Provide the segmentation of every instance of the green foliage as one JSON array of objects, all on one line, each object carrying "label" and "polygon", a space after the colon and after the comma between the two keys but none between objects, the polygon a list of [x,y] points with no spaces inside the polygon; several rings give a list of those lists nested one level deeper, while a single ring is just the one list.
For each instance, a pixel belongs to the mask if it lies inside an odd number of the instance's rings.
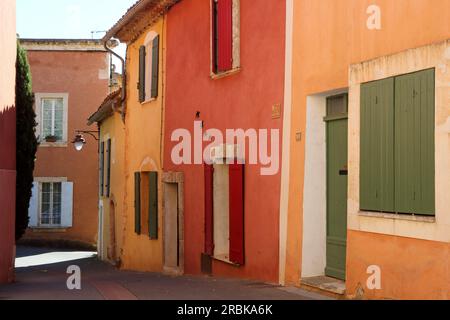
[{"label": "green foliage", "polygon": [[16,200],[16,240],[20,239],[24,234],[29,222],[28,211],[29,204],[32,194],[33,178],[33,174],[35,163],[35,158],[38,144],[35,132],[36,122],[35,118],[36,116],[33,108],[34,100],[34,96],[32,90],[32,85],[31,74],[26,52],[18,42],[17,47],[16,76],[16,114],[17,120],[16,139],[17,151],[16,155],[17,167]]}]

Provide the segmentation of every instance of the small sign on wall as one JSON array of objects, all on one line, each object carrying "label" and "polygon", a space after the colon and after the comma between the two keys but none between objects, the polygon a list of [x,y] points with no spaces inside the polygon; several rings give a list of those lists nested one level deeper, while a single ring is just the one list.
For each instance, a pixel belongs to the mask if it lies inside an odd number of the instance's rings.
[{"label": "small sign on wall", "polygon": [[281,106],[280,104],[276,104],[272,106],[272,119],[277,119],[281,118]]}]

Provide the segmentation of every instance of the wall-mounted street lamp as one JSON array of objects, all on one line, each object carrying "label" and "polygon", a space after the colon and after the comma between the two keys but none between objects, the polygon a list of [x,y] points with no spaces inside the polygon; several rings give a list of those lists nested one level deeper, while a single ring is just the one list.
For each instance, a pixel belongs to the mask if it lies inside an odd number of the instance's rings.
[{"label": "wall-mounted street lamp", "polygon": [[76,135],[73,141],[71,142],[73,143],[75,148],[77,151],[81,151],[86,143],[87,143],[86,140],[83,135],[84,134],[90,135],[92,137],[97,141],[99,141],[99,131],[85,131],[77,130],[76,133]]}]

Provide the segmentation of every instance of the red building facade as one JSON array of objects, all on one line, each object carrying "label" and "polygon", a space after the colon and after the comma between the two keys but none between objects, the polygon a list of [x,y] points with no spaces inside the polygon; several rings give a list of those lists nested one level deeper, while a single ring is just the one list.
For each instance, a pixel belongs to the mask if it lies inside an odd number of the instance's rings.
[{"label": "red building facade", "polygon": [[[186,0],[178,3],[170,9],[166,16],[167,39],[165,100],[164,169],[166,176],[163,180],[164,203],[166,216],[172,206],[169,199],[178,199],[179,217],[184,222],[178,225],[178,244],[166,245],[166,261],[168,252],[176,247],[183,247],[182,268],[187,274],[211,273],[217,276],[228,276],[278,282],[280,169],[265,175],[261,161],[253,162],[251,138],[262,130],[268,130],[269,152],[280,148],[272,155],[281,166],[281,137],[285,58],[285,2],[276,0],[264,1],[241,1],[237,0],[199,1]],[[248,134],[246,138],[247,145],[245,153],[235,152],[237,143],[224,143],[205,150],[212,138],[210,134],[216,128],[225,138],[227,129],[234,130],[241,129]],[[177,132],[189,132],[192,138],[192,158],[190,163],[187,150],[177,153],[180,140]],[[178,177],[178,197],[172,196],[169,190]],[[165,225],[165,232],[170,234],[171,225]],[[204,160],[199,155],[199,149],[205,151]],[[183,163],[173,158],[181,154]],[[221,163],[225,158],[234,164]]]}]

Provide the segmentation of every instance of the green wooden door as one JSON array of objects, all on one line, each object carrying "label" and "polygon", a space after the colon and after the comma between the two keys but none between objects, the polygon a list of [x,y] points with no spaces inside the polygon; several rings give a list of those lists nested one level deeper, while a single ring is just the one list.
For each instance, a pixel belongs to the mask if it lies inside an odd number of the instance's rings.
[{"label": "green wooden door", "polygon": [[[327,133],[327,240],[326,238],[327,246],[327,263],[325,273],[328,276],[340,279],[345,280],[346,254],[347,222],[347,187],[348,169],[347,165],[348,155],[348,121],[346,115],[329,114],[326,119]],[[346,104],[346,96],[342,96],[341,103]],[[336,105],[336,99],[334,98],[334,103]]]}]

